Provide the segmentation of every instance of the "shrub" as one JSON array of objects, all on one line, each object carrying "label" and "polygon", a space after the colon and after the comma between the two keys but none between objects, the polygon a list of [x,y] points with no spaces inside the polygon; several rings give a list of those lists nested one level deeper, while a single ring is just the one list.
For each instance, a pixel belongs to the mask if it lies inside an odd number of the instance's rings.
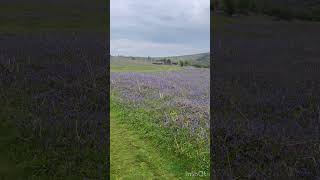
[{"label": "shrub", "polygon": [[171,60],[169,59],[167,59],[166,62],[166,64],[171,64]]},{"label": "shrub", "polygon": [[184,66],[184,62],[180,60],[179,59],[179,64],[182,68]]}]

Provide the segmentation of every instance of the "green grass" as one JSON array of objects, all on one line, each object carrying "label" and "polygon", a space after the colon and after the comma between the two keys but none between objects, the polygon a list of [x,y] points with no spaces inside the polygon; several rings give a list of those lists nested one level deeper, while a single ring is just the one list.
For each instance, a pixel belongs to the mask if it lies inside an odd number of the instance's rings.
[{"label": "green grass", "polygon": [[111,165],[111,179],[121,179],[119,178],[136,179],[177,179],[177,177],[170,171],[172,164],[166,157],[162,157],[153,146],[152,146],[146,141],[142,139],[124,123],[120,123],[117,119],[117,113],[114,109],[111,111],[110,128],[110,151],[111,155],[110,159]]},{"label": "green grass", "polygon": [[[112,56],[111,59],[111,65],[114,64],[118,67],[122,68],[129,65],[126,64],[132,65],[133,63],[136,64],[140,64],[140,65],[145,67],[146,65],[153,66],[152,63],[158,60],[168,59],[172,62],[178,63],[177,67],[181,66],[179,64],[180,61],[187,62],[189,64],[184,66],[192,66],[197,67],[208,68],[210,65],[210,54],[208,53],[199,53],[201,54],[182,55],[178,56],[158,57],[150,57],[150,59],[147,57],[141,57],[121,56]],[[160,68],[160,71],[164,70],[168,70],[166,69],[175,66],[173,65],[171,66],[165,66],[162,68]],[[156,71],[159,71],[157,67]],[[137,71],[141,71],[140,69]],[[152,71],[151,69],[150,72]]]},{"label": "green grass", "polygon": [[111,60],[111,62],[110,66],[111,72],[155,72],[166,71],[181,70],[181,67],[172,65],[155,65],[149,62],[136,61],[132,60]]},{"label": "green grass", "polygon": [[[155,174],[167,174],[163,177],[170,177],[172,173],[177,179],[191,179],[192,177],[186,176],[186,172],[196,172],[203,171],[208,172],[209,154],[203,144],[196,144],[188,135],[186,131],[169,128],[162,127],[160,120],[162,114],[151,109],[132,107],[132,106],[119,103],[115,94],[111,96],[111,113],[113,114],[111,117],[111,131],[111,173],[114,173],[113,177],[118,177],[122,175],[126,176],[135,175],[134,172],[136,168],[142,168],[143,173],[145,176],[150,175],[151,180]],[[149,167],[159,167],[156,169],[144,169],[144,167],[140,167],[140,163],[144,163],[148,163],[151,159],[155,159]],[[126,159],[130,162],[136,162],[134,163],[121,164],[122,159]],[[139,159],[140,154],[143,154],[144,160],[141,162]],[[194,179],[207,179],[210,177],[197,177]],[[120,143],[114,143],[114,141],[118,141]],[[127,142],[134,142],[131,144]]]}]

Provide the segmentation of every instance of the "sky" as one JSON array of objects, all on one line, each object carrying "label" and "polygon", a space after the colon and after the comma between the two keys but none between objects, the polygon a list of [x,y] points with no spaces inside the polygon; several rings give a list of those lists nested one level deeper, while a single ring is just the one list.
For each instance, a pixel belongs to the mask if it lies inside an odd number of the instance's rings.
[{"label": "sky", "polygon": [[110,25],[111,33],[110,46],[111,55],[140,56],[149,56],[154,57],[169,56],[184,55],[208,52],[210,51],[210,0],[160,0],[156,1],[148,0],[110,0],[110,6],[111,14]]}]

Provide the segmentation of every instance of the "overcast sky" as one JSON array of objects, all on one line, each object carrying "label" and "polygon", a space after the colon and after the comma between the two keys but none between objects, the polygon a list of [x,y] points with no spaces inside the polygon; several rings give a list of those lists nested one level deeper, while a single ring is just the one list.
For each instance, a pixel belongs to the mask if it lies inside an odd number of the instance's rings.
[{"label": "overcast sky", "polygon": [[167,56],[193,54],[197,53],[208,52],[210,51],[210,0],[160,0],[156,1],[150,0],[111,0],[110,4],[111,10],[111,55],[144,56]]}]

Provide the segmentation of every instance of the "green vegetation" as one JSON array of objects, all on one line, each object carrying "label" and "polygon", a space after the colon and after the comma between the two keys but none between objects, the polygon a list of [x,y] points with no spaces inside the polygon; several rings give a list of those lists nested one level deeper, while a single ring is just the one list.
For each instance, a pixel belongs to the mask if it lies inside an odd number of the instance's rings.
[{"label": "green vegetation", "polygon": [[160,156],[157,149],[154,148],[149,142],[142,138],[126,124],[122,122],[117,119],[119,115],[116,109],[112,106],[111,110],[110,129],[110,158],[111,168],[110,172],[111,176],[111,179],[127,178],[134,179],[154,179],[158,178],[165,179],[177,179],[173,173],[172,168],[176,166],[166,157]]},{"label": "green vegetation", "polygon": [[179,60],[179,64],[182,68],[184,66],[184,62],[181,60]]},{"label": "green vegetation", "polygon": [[168,65],[155,65],[150,63],[152,62],[145,62],[137,60],[136,61],[130,60],[111,60],[111,65],[110,63],[111,68],[111,72],[155,72],[164,71],[179,70],[182,69],[178,66]]},{"label": "green vegetation", "polygon": [[[151,173],[152,177],[156,174],[162,178],[168,178],[173,175],[180,179],[186,179],[186,172],[196,172],[200,170],[207,172],[209,172],[209,167],[207,163],[209,160],[209,154],[205,154],[204,152],[208,153],[205,149],[209,142],[196,143],[194,139],[190,138],[185,131],[174,128],[162,128],[159,122],[162,113],[154,109],[138,108],[125,104],[119,102],[114,92],[111,98],[111,111],[113,114],[111,123],[113,127],[117,126],[111,130],[111,166],[113,165],[112,171],[114,177],[134,175],[136,173],[134,169],[141,169],[143,174],[147,175]],[[136,163],[131,163],[126,166],[121,161],[126,159],[129,162],[134,162]],[[137,152],[132,152],[132,146],[139,151]],[[197,177],[197,179],[208,179],[208,177]],[[119,148],[119,141],[123,142]],[[164,176],[160,175],[164,173],[169,173]],[[126,144],[131,140],[132,144]],[[145,163],[149,164],[147,169]],[[112,152],[118,152],[118,153],[112,154]],[[128,135],[124,133],[128,131]],[[177,136],[177,131],[180,131]],[[146,143],[141,143],[142,141]]]},{"label": "green vegetation", "polygon": [[[143,98],[142,102],[143,105],[124,100],[121,93],[116,90],[112,90],[110,103],[111,109],[111,142],[110,146],[111,150],[111,178],[116,179],[122,178],[153,179],[208,179],[210,154],[209,153],[209,140],[193,134],[186,128],[181,128],[178,124],[174,124],[175,120],[181,112],[180,107],[168,107],[165,103],[168,97],[161,99],[150,99],[150,97]],[[129,74],[129,77],[136,75],[126,72],[135,72],[154,73],[162,71],[183,70],[185,65],[191,65],[190,59],[178,57],[153,58],[114,56],[111,59],[111,72],[120,72],[124,74]],[[180,65],[157,65],[151,63],[160,61],[159,60],[174,62],[180,62]],[[190,177],[187,173],[199,172],[200,171],[207,173],[205,176]],[[173,120],[168,124],[164,123],[164,112],[169,120]],[[189,56],[194,58],[194,62],[201,57],[205,56],[202,54],[198,56]],[[125,86],[121,90],[128,90]],[[142,87],[148,89],[149,87]],[[186,118],[185,121],[190,120]]]},{"label": "green vegetation", "polygon": [[191,65],[190,61],[185,60],[183,64],[185,65],[183,66],[187,66]]},{"label": "green vegetation", "polygon": [[[114,67],[110,69],[115,72],[118,68],[119,69],[125,68],[124,69],[123,71],[127,71],[131,69],[136,72],[142,71],[146,71],[138,67],[134,68],[133,69],[134,64],[140,64],[139,66],[145,67],[150,69],[151,70],[147,72],[157,71],[161,71],[170,69],[175,70],[179,67],[174,66],[178,66],[182,67],[185,66],[192,66],[197,67],[208,68],[210,65],[210,57],[209,53],[202,53],[198,54],[186,55],[181,56],[159,57],[134,57],[128,56],[130,57],[120,56],[112,56],[111,59],[111,66],[113,66]],[[156,67],[151,63],[163,63],[162,67]],[[171,65],[169,66],[164,66],[166,65]],[[125,64],[127,63],[128,65]]]},{"label": "green vegetation", "polygon": [[171,61],[174,62],[178,63],[181,66],[188,66],[201,67],[208,68],[210,65],[210,57],[209,53],[201,53],[199,54],[188,55],[180,56],[174,56],[168,57],[166,58],[170,58]]}]

